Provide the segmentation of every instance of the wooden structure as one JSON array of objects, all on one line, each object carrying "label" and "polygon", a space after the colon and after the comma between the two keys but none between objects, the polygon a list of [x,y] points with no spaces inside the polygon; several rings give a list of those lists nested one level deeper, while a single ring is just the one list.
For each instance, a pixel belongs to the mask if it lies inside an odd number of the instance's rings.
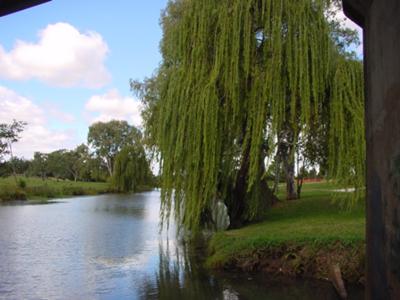
[{"label": "wooden structure", "polygon": [[364,49],[366,92],[366,111],[367,169],[367,270],[366,291],[367,299],[400,299],[400,0],[343,0],[343,5],[346,15],[364,28]]},{"label": "wooden structure", "polygon": [[52,1],[50,0],[0,0],[0,17],[25,9],[41,4],[47,2]]}]

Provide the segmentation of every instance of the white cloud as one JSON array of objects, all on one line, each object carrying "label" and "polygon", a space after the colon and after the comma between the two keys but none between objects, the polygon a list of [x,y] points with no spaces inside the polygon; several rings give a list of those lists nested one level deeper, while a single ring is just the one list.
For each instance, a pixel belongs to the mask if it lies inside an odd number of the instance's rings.
[{"label": "white cloud", "polygon": [[103,86],[109,82],[111,77],[104,64],[104,61],[109,50],[107,45],[100,34],[93,32],[80,33],[76,28],[69,24],[65,23],[58,23],[49,25],[39,33],[39,39],[36,43],[32,43],[19,40],[15,43],[14,48],[8,52],[0,45],[0,77],[8,79],[17,80],[37,79],[51,85],[63,87],[79,86],[83,87],[96,88]]},{"label": "white cloud", "polygon": [[106,122],[114,119],[119,120],[125,120],[134,125],[135,126],[141,126],[142,122],[142,119],[140,114],[142,105],[140,101],[136,100],[132,97],[127,97],[121,96],[117,90],[113,89],[102,95],[95,95],[91,97],[88,101],[85,106],[86,111],[91,114],[90,120],[92,123],[99,121]]},{"label": "white cloud", "polygon": [[55,120],[62,121],[60,122],[67,123],[73,123],[76,119],[72,114],[64,112],[56,105],[53,103],[47,103],[43,105],[43,107],[46,111],[48,115],[49,116]]},{"label": "white cloud", "polygon": [[48,125],[46,117],[49,113],[28,99],[19,95],[13,91],[4,87],[0,86],[0,123],[10,123],[14,119],[27,122],[28,124],[23,132],[22,132],[20,141],[14,145],[14,154],[20,157],[31,158],[35,151],[45,152],[49,152],[63,148],[72,148],[76,143],[74,136],[74,132],[70,131],[61,131],[51,130]]}]

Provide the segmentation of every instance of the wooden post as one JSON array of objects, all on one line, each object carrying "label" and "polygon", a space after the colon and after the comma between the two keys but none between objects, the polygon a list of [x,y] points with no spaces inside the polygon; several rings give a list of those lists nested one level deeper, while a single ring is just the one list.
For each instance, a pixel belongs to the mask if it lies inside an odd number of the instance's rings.
[{"label": "wooden post", "polygon": [[400,299],[400,0],[343,0],[343,5],[346,15],[364,28],[364,51],[366,91],[366,108],[365,112],[367,151],[367,266],[366,299]]}]

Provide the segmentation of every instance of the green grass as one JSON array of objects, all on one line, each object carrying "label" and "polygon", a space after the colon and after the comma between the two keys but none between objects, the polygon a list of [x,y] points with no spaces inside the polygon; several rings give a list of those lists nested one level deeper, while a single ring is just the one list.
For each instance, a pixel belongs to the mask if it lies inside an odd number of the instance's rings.
[{"label": "green grass", "polygon": [[[277,205],[267,212],[265,218],[262,222],[249,225],[240,229],[217,233],[210,242],[211,256],[208,263],[212,265],[222,265],[238,255],[249,255],[262,249],[287,245],[296,246],[331,247],[339,242],[344,245],[357,247],[365,241],[365,210],[364,205],[360,203],[351,209],[343,210],[340,199],[346,197],[345,192],[341,196],[336,195],[333,202],[332,191],[336,188],[328,183],[310,183],[304,185],[301,199],[292,201],[280,201]],[[283,194],[279,194],[281,199]]]},{"label": "green grass", "polygon": [[19,200],[44,200],[53,198],[83,195],[93,195],[107,193],[112,191],[108,183],[96,182],[78,182],[63,180],[58,180],[51,178],[44,180],[34,177],[18,177],[18,180],[23,180],[26,182],[26,186],[22,188],[17,185],[13,177],[8,177],[6,178],[0,178],[0,201]]}]

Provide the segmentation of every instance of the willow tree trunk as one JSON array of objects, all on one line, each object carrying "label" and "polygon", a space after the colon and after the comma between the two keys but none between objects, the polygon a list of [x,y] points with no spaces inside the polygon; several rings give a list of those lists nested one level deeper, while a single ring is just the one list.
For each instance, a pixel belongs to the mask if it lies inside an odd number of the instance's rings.
[{"label": "willow tree trunk", "polygon": [[276,159],[275,164],[276,164],[275,168],[274,185],[272,190],[275,195],[278,192],[279,188],[280,175],[281,169],[281,158],[279,154],[276,157]]},{"label": "willow tree trunk", "polygon": [[[251,193],[248,189],[248,175],[250,163],[249,152],[250,150],[248,146],[244,153],[240,168],[229,194],[227,203],[229,218],[230,216],[230,228],[239,228],[248,222],[248,206],[247,204],[249,201],[248,197],[251,197]],[[260,179],[254,185],[258,185],[252,188],[258,195],[260,201],[259,206],[261,211],[258,212],[260,216],[264,213],[262,210],[266,210],[278,200],[272,190],[268,187],[267,181],[260,176]],[[260,158],[261,170],[262,175],[265,171],[265,167],[263,163],[264,159],[263,157]]]},{"label": "willow tree trunk", "polygon": [[294,200],[298,198],[297,191],[296,193],[295,172],[295,165],[294,163],[295,159],[294,155],[295,153],[293,150],[293,137],[289,134],[289,138],[282,146],[283,161],[286,180],[286,199],[289,200]]},{"label": "willow tree trunk", "polygon": [[295,176],[295,172],[294,163],[286,160],[285,163],[286,183],[286,196],[287,200],[294,200],[298,198],[298,195],[296,191]]}]

